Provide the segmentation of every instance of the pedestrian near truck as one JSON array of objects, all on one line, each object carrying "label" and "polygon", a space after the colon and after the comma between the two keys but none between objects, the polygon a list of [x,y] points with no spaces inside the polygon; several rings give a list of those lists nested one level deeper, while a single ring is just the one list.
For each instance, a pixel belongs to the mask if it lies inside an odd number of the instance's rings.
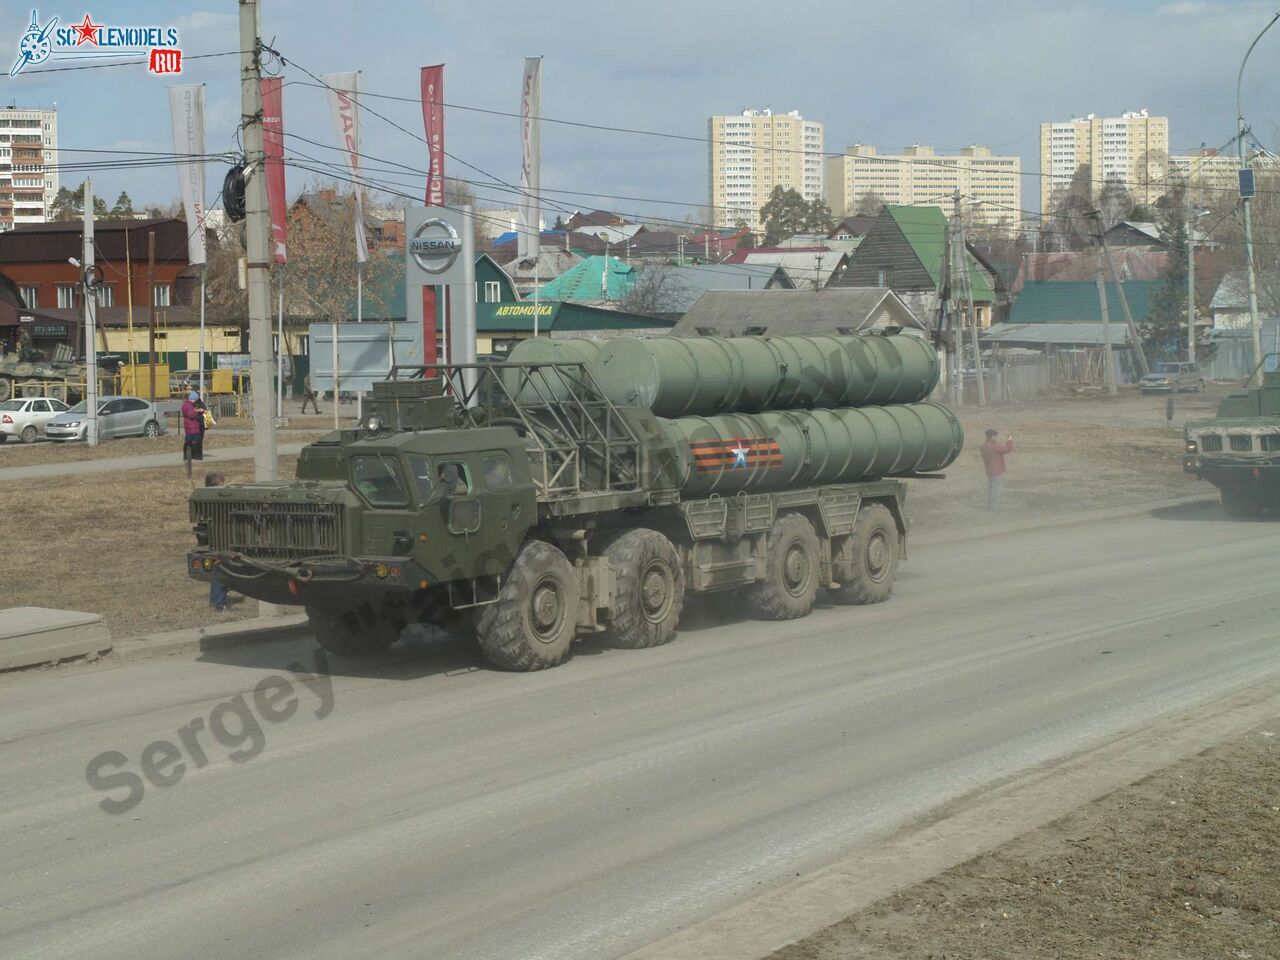
[{"label": "pedestrian near truck", "polygon": [[1004,444],[998,441],[999,432],[994,429],[988,429],[985,433],[985,441],[980,448],[988,483],[988,511],[994,513],[998,512],[1001,490],[1006,469],[1005,456],[1013,451],[1013,437],[1007,436]]},{"label": "pedestrian near truck", "polygon": [[192,475],[191,461],[201,458],[197,455],[201,448],[204,427],[203,412],[197,405],[201,395],[192,390],[183,402],[181,408],[181,417],[183,437],[183,458],[188,478]]}]

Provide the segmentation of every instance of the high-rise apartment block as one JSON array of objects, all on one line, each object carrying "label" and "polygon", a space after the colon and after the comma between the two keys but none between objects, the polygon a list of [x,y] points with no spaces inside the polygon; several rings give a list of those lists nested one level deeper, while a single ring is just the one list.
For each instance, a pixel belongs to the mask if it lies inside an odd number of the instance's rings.
[{"label": "high-rise apartment block", "polygon": [[930,146],[916,144],[895,155],[880,155],[872,145],[856,144],[847,148],[845,155],[827,159],[827,174],[829,204],[834,215],[841,218],[855,214],[861,199],[869,193],[883,203],[894,205],[938,206],[950,215],[957,190],[962,196],[967,217],[992,226],[1021,219],[1021,158],[1014,156],[993,156],[989,148],[975,145],[964,148],[954,155],[940,155]]},{"label": "high-rise apartment block", "polygon": [[59,183],[56,163],[57,139],[57,111],[42,109],[25,109],[11,106],[0,110],[0,231],[10,230],[16,225],[45,222]]},{"label": "high-rise apartment block", "polygon": [[1042,123],[1040,135],[1041,170],[1041,213],[1048,214],[1083,166],[1087,164],[1094,199],[1099,197],[1106,182],[1110,180],[1123,186],[1137,204],[1151,205],[1163,195],[1167,186],[1169,135],[1168,118],[1152,116],[1144,109],[1114,117],[1099,117],[1093,114],[1067,121]]},{"label": "high-rise apartment block", "polygon": [[776,186],[795,190],[808,201],[824,197],[823,166],[824,136],[822,123],[805,119],[797,112],[775,113],[767,109],[744,110],[741,114],[711,117],[708,124],[710,201],[716,226],[732,226],[743,220],[755,233],[761,230],[759,212]]}]

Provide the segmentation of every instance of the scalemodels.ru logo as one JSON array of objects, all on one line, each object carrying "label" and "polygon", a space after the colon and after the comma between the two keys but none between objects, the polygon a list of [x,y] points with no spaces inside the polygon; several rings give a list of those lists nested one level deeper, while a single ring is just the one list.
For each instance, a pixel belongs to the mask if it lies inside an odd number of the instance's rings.
[{"label": "scalemodels.ru logo", "polygon": [[148,71],[159,74],[180,73],[182,56],[177,28],[170,26],[116,26],[93,22],[92,15],[87,12],[80,24],[58,27],[59,17],[54,16],[41,26],[37,11],[33,9],[30,27],[18,42],[18,57],[10,71],[10,77],[15,76],[29,65],[40,64],[51,59],[88,59],[116,57],[133,54],[148,54]]}]

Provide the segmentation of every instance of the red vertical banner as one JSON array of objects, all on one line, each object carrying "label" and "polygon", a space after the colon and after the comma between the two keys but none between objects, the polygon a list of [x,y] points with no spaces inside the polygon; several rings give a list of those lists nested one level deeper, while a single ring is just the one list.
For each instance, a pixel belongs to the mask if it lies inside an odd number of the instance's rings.
[{"label": "red vertical banner", "polygon": [[282,112],[282,97],[283,77],[269,77],[261,79],[261,91],[263,106],[263,133],[268,204],[271,223],[273,252],[276,263],[283,265],[286,261],[286,246],[287,230],[285,170],[283,160],[284,152]]},{"label": "red vertical banner", "polygon": [[425,201],[427,206],[442,206],[445,200],[443,83],[444,64],[421,67],[421,98],[426,141],[429,149],[429,159]]},{"label": "red vertical banner", "polygon": [[429,285],[425,285],[421,288],[423,313],[423,345],[424,353],[423,360],[425,365],[432,366],[439,362],[439,348],[437,336],[437,287]]}]

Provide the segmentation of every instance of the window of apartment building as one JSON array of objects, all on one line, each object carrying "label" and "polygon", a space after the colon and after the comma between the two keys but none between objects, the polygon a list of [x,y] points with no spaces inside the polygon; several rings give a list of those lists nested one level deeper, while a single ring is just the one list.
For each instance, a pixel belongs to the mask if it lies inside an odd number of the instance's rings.
[{"label": "window of apartment building", "polygon": [[485,291],[485,303],[491,303],[499,302],[501,297],[500,281],[486,281],[484,285]]},{"label": "window of apartment building", "polygon": [[76,288],[74,285],[66,284],[59,284],[56,289],[57,291],[57,307],[64,309],[74,308],[76,304],[76,300],[75,296]]},{"label": "window of apartment building", "polygon": [[35,285],[24,285],[20,287],[20,292],[23,302],[28,309],[33,309],[38,307],[38,287]]},{"label": "window of apartment building", "polygon": [[110,307],[114,306],[114,285],[108,284],[104,284],[97,290],[97,302],[99,307]]},{"label": "window of apartment building", "polygon": [[167,307],[171,305],[170,300],[170,285],[166,284],[158,284],[153,287],[153,305],[159,307]]}]

